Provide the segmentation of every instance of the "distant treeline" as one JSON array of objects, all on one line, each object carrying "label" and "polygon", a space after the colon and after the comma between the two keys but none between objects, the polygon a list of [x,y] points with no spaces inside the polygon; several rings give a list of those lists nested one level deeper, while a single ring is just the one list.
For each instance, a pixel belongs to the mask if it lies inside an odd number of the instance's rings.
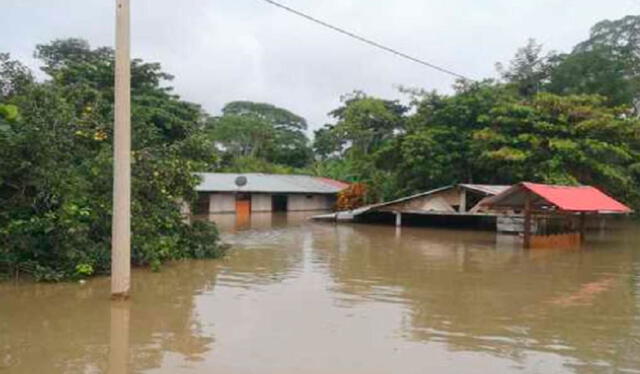
[{"label": "distant treeline", "polygon": [[[342,105],[330,113],[333,121],[316,130],[311,141],[307,136],[308,122],[300,116],[271,104],[240,101],[228,103],[215,118],[196,105],[179,99],[166,84],[172,78],[156,63],[132,61],[133,185],[133,263],[155,266],[174,258],[220,256],[215,227],[202,223],[188,225],[183,222],[176,202],[194,200],[195,171],[307,173],[367,184],[368,201],[378,201],[459,182],[508,184],[524,180],[550,183],[594,185],[640,209],[640,16],[628,16],[616,21],[602,21],[593,27],[589,38],[566,53],[546,52],[534,40],[529,41],[506,66],[498,64],[499,80],[458,81],[451,96],[413,88],[401,90],[409,100],[397,101],[373,97],[358,91],[343,96]],[[113,49],[105,48],[92,49],[84,40],[68,39],[37,46],[36,53],[48,78],[37,82],[30,70],[7,54],[0,54],[0,273],[27,272],[40,279],[54,280],[109,272],[109,254],[112,163],[113,73]]]},{"label": "distant treeline", "polygon": [[402,89],[410,104],[370,96],[362,92],[354,92],[343,97],[343,105],[330,113],[334,121],[315,131],[311,146],[304,136],[305,120],[295,114],[266,104],[232,103],[225,108],[223,115],[210,121],[211,138],[223,149],[220,168],[237,171],[252,170],[282,172],[295,170],[367,184],[370,201],[387,199],[459,182],[508,184],[524,180],[548,183],[594,185],[640,209],[640,16],[628,16],[619,20],[599,22],[591,30],[590,37],[566,53],[544,52],[542,46],[531,40],[516,52],[515,57],[507,65],[497,64],[500,80],[487,79],[478,82],[458,81],[452,96],[416,89]]}]

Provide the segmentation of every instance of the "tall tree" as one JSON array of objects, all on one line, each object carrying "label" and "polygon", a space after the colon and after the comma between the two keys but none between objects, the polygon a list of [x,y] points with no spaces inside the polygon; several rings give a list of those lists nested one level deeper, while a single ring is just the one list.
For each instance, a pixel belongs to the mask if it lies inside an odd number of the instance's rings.
[{"label": "tall tree", "polygon": [[357,91],[343,97],[343,105],[329,114],[338,121],[330,130],[343,140],[342,144],[335,143],[339,146],[345,146],[345,148],[336,150],[342,152],[348,151],[357,152],[367,155],[373,153],[387,141],[393,138],[396,133],[404,129],[403,115],[408,109],[396,101],[384,100],[370,97],[361,92]]},{"label": "tall tree", "polygon": [[598,23],[591,30],[590,37],[577,45],[571,53],[558,56],[555,67],[551,75],[550,91],[559,94],[597,94],[606,97],[606,102],[610,105],[625,105],[634,107],[636,112],[640,114],[640,16],[627,16],[621,19],[612,21],[606,20]]},{"label": "tall tree", "polygon": [[483,120],[493,107],[504,101],[511,101],[515,100],[510,89],[491,81],[485,81],[469,84],[458,85],[455,95],[445,96],[432,93],[425,95],[415,103],[414,114],[408,119],[409,129],[401,141],[402,160],[397,167],[407,193],[416,192],[459,182],[482,182],[486,169],[473,162],[477,158],[471,149],[473,132],[483,127]]},{"label": "tall tree", "polygon": [[219,144],[231,159],[239,157],[250,157],[264,160],[271,163],[298,168],[306,166],[311,161],[312,153],[306,133],[307,123],[305,119],[285,109],[270,104],[245,101],[237,101],[226,104],[222,111],[223,115],[210,121],[211,133],[214,141]]},{"label": "tall tree", "polygon": [[604,98],[597,96],[560,96],[544,93],[533,98],[531,102],[506,102],[494,107],[483,120],[484,128],[474,131],[472,148],[476,155],[475,164],[493,171],[485,181],[495,183],[511,183],[524,180],[561,184],[589,184],[599,186],[618,197],[635,204],[640,203],[638,189],[640,181],[640,120],[629,118],[628,109],[606,107]]},{"label": "tall tree", "polygon": [[395,101],[386,100],[370,97],[361,92],[356,92],[343,97],[343,105],[329,114],[336,119],[336,124],[329,124],[316,131],[315,135],[314,150],[325,159],[322,166],[316,165],[315,171],[327,173],[331,177],[357,182],[364,182],[369,184],[368,195],[369,202],[391,197],[396,188],[395,183],[397,179],[390,176],[395,172],[394,161],[397,157],[395,138],[405,130],[405,114],[408,108]]},{"label": "tall tree", "polygon": [[542,44],[537,43],[534,39],[529,39],[526,45],[518,50],[513,58],[506,69],[501,63],[496,63],[496,68],[504,80],[516,88],[518,93],[524,97],[529,97],[541,91],[548,80],[552,66],[549,61],[553,59],[554,54],[551,51],[544,56],[542,52],[543,48]]}]

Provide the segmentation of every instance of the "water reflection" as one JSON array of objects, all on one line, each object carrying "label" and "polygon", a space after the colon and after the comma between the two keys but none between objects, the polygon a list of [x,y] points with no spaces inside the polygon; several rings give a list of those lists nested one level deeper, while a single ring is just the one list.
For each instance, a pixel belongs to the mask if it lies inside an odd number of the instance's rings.
[{"label": "water reflection", "polygon": [[3,369],[12,373],[127,372],[122,370],[127,364],[132,372],[160,366],[166,353],[176,354],[187,360],[197,360],[202,358],[202,354],[210,350],[214,340],[212,335],[202,331],[198,315],[194,309],[194,296],[212,288],[218,271],[218,264],[211,262],[192,262],[165,268],[160,274],[146,271],[134,271],[133,283],[136,296],[129,302],[113,304],[108,298],[109,281],[105,278],[91,280],[86,284],[0,284],[0,355]]},{"label": "water reflection", "polygon": [[524,251],[504,243],[496,250],[491,233],[402,228],[402,241],[388,239],[394,235],[393,228],[359,226],[315,227],[314,241],[335,280],[335,292],[358,297],[346,298],[353,303],[368,301],[401,303],[407,307],[410,320],[403,327],[403,335],[408,339],[427,342],[443,342],[452,351],[482,351],[513,360],[523,367],[527,367],[538,353],[552,353],[561,357],[557,366],[571,365],[577,372],[593,372],[597,370],[640,369],[640,346],[638,298],[638,258],[635,249],[627,246],[628,233],[613,232],[615,236],[595,243],[589,248],[579,251]]},{"label": "water reflection", "polygon": [[318,212],[282,212],[278,213],[262,212],[256,212],[249,215],[223,214],[213,214],[196,216],[195,219],[203,219],[215,222],[219,229],[222,233],[233,234],[244,231],[251,230],[268,230],[296,226],[296,227],[308,220],[310,216]]},{"label": "water reflection", "polygon": [[131,304],[129,300],[116,300],[111,302],[110,315],[110,333],[109,356],[108,368],[107,373],[111,374],[124,373],[129,373],[129,345],[130,323],[130,312]]},{"label": "water reflection", "polygon": [[307,214],[252,215],[249,222],[236,222],[233,215],[214,217],[234,251],[222,261],[185,261],[165,267],[159,274],[137,269],[134,274],[134,297],[129,303],[115,304],[108,299],[108,279],[95,279],[85,284],[0,284],[0,372],[21,373],[105,372],[194,373],[224,372],[235,373],[469,373],[485,372],[566,373],[589,373],[640,372],[640,267],[638,226],[623,227],[590,239],[587,249],[569,251],[540,250],[524,251],[508,237],[496,237],[495,233],[403,227],[399,232],[393,226],[319,224],[306,221]]}]

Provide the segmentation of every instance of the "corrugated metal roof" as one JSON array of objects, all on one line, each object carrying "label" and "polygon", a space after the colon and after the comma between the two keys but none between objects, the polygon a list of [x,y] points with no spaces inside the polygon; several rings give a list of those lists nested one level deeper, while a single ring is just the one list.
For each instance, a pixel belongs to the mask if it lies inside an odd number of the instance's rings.
[{"label": "corrugated metal roof", "polygon": [[359,208],[360,209],[368,208],[362,212],[362,213],[368,210],[382,207],[399,203],[411,200],[420,197],[433,194],[442,191],[453,188],[456,186],[450,185],[451,186],[446,186],[427,191],[393,200],[391,201],[379,203]]},{"label": "corrugated metal roof", "polygon": [[404,197],[395,200],[364,206],[356,209],[352,211],[353,215],[360,215],[373,210],[383,207],[411,200],[417,198],[433,194],[450,189],[454,188],[457,186],[482,193],[491,196],[493,196],[505,191],[512,186],[500,185],[492,185],[470,184],[459,184],[457,185],[449,185],[427,191]]},{"label": "corrugated metal roof", "polygon": [[505,191],[511,187],[510,185],[497,185],[475,184],[459,184],[461,187],[479,192],[489,195],[496,195]]},{"label": "corrugated metal roof", "polygon": [[[346,183],[332,179],[302,175],[265,174],[261,173],[196,173],[202,178],[202,182],[196,189],[196,191],[203,192],[256,192],[279,193],[312,193],[329,194],[336,193],[348,187]],[[235,184],[236,178],[242,176],[246,177],[247,181],[246,185],[239,187]]]},{"label": "corrugated metal roof", "polygon": [[627,213],[631,212],[630,208],[610,197],[594,187],[590,186],[568,186],[537,184],[532,183],[524,182],[514,186],[508,190],[489,199],[485,204],[489,206],[497,206],[524,207],[525,193],[527,190],[534,193],[533,206],[546,206],[551,205],[562,211],[575,212]]}]

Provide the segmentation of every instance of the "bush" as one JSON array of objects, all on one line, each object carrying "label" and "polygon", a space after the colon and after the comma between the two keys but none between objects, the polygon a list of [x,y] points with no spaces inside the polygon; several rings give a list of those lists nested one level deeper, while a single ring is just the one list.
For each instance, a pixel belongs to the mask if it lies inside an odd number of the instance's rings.
[{"label": "bush", "polygon": [[[51,79],[41,83],[33,80],[28,70],[0,54],[0,172],[0,272],[6,274],[27,273],[41,281],[55,281],[110,273],[111,208],[112,204],[113,51],[107,48],[91,49],[84,41],[65,40],[38,47],[37,53]],[[160,83],[171,77],[161,71],[159,65],[134,60],[132,64],[132,127],[133,131],[132,158],[132,264],[157,269],[163,262],[174,259],[216,257],[222,254],[218,246],[218,234],[213,223],[190,226],[184,222],[177,201],[192,201],[198,180],[194,173],[215,162],[215,150],[204,132],[206,115],[198,106],[182,101]]]},{"label": "bush", "polygon": [[341,191],[338,195],[336,206],[337,211],[348,210],[352,210],[360,207],[365,205],[367,193],[367,188],[365,184],[359,183],[353,183],[347,188]]}]

